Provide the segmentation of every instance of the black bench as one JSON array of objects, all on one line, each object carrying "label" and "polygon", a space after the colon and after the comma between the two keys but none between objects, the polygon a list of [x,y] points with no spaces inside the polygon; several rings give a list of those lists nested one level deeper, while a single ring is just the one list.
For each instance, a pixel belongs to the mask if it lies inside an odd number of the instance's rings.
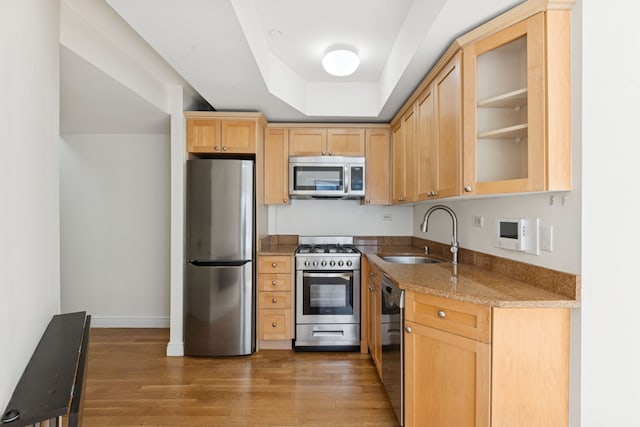
[{"label": "black bench", "polygon": [[54,315],[20,378],[1,420],[2,424],[11,427],[20,427],[48,421],[49,426],[61,426],[62,417],[66,418],[66,425],[73,427],[80,425],[83,385],[86,369],[91,316],[83,312]]}]

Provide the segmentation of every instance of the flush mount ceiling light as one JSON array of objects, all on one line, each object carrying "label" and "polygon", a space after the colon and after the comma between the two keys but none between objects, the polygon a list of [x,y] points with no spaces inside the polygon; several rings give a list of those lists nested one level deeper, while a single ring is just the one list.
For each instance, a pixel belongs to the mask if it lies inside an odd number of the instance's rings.
[{"label": "flush mount ceiling light", "polygon": [[334,76],[347,76],[355,72],[359,65],[360,61],[358,55],[352,50],[341,48],[329,49],[324,56],[322,62],[323,67],[326,72]]}]

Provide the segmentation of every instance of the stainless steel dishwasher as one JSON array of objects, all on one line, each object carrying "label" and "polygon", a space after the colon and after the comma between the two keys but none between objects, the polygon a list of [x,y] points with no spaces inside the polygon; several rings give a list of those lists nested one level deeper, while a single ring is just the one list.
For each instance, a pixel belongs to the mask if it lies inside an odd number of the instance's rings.
[{"label": "stainless steel dishwasher", "polygon": [[404,318],[404,291],[398,287],[385,275],[381,282],[382,287],[381,322],[382,366],[382,381],[398,419],[400,427],[404,425],[404,368],[403,364],[404,340],[402,331]]}]

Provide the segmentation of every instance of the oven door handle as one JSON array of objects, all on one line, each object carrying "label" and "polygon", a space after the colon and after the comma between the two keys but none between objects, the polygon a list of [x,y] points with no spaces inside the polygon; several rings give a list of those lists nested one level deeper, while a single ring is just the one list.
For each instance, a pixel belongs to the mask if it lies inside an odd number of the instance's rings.
[{"label": "oven door handle", "polygon": [[344,331],[342,330],[316,330],[312,331],[312,336],[317,337],[315,336],[322,337],[327,337],[344,336]]},{"label": "oven door handle", "polygon": [[303,277],[322,278],[330,277],[333,278],[341,278],[347,280],[351,280],[353,274],[349,273],[321,273],[303,272]]}]

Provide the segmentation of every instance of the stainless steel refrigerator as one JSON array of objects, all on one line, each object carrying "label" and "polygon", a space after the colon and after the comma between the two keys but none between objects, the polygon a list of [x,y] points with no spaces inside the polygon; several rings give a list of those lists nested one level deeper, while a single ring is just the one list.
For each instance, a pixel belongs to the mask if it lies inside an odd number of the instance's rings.
[{"label": "stainless steel refrigerator", "polygon": [[218,159],[195,159],[187,161],[186,224],[186,258],[184,308],[184,350],[186,355],[201,356],[220,356],[247,355],[255,351],[255,221],[254,160]]}]

